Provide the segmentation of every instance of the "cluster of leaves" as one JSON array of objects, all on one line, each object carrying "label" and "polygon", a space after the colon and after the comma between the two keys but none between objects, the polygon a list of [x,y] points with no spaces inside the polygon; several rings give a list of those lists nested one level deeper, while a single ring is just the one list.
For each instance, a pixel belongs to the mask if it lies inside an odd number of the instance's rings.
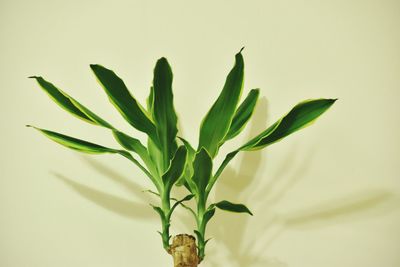
[{"label": "cluster of leaves", "polygon": [[[219,149],[224,143],[237,136],[243,129],[253,114],[259,95],[259,89],[251,89],[243,101],[239,103],[243,88],[244,62],[241,50],[235,57],[235,63],[228,75],[221,93],[201,123],[198,146],[196,150],[186,139],[178,136],[177,119],[173,103],[172,83],[173,77],[170,66],[165,58],[159,59],[155,65],[153,82],[145,108],[132,96],[124,83],[114,72],[100,65],[90,65],[92,70],[108,96],[110,101],[130,125],[148,136],[147,146],[143,145],[139,140],[117,129],[63,91],[41,77],[33,76],[45,92],[60,106],[73,115],[89,123],[109,129],[123,149],[110,148],[48,130],[35,128],[54,141],[72,149],[88,153],[115,153],[127,158],[140,168],[153,183],[158,192],[150,191],[160,198],[160,206],[152,206],[160,216],[162,225],[161,235],[164,248],[169,250],[170,236],[169,232],[171,216],[176,207],[180,205],[190,210],[196,220],[197,228],[194,232],[197,236],[198,255],[201,261],[205,256],[206,236],[206,227],[218,207],[222,210],[252,214],[245,205],[233,203],[226,200],[209,204],[208,199],[210,192],[226,166],[241,151],[250,151],[262,149],[303,128],[311,123],[327,110],[335,101],[335,99],[316,99],[304,101],[296,105],[285,115],[265,130],[232,152],[227,154],[221,165],[213,172],[213,160],[218,154]],[[178,201],[171,197],[171,191],[174,185],[186,187],[190,194]],[[182,203],[191,199],[195,200],[196,208],[192,209]]]}]

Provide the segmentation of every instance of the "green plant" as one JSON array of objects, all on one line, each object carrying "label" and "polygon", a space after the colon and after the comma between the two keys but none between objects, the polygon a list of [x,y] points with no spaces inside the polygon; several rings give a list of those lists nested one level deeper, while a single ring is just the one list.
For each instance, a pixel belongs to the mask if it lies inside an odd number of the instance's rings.
[{"label": "green plant", "polygon": [[[192,213],[196,221],[197,251],[195,266],[205,258],[206,228],[217,208],[227,211],[252,214],[245,205],[233,203],[226,200],[209,204],[208,199],[210,192],[226,166],[241,151],[250,151],[262,149],[309,125],[330,107],[337,99],[316,99],[300,102],[285,115],[265,130],[227,155],[221,165],[213,173],[213,161],[222,145],[240,133],[253,114],[259,95],[259,89],[252,89],[243,101],[239,104],[243,86],[244,68],[242,49],[235,57],[235,63],[227,78],[221,93],[201,123],[198,146],[196,150],[186,139],[177,136],[177,118],[173,103],[172,83],[173,77],[171,69],[166,59],[162,58],[157,61],[154,71],[153,85],[151,87],[146,109],[138,103],[128,90],[124,83],[114,72],[99,65],[90,65],[92,70],[112,103],[121,114],[134,128],[148,135],[147,148],[138,140],[118,130],[67,94],[41,77],[33,76],[48,95],[60,106],[77,117],[92,124],[108,128],[123,149],[109,148],[44,129],[35,128],[54,141],[74,150],[90,153],[112,153],[119,154],[128,159],[138,166],[154,184],[156,191],[149,191],[160,197],[160,206],[152,206],[160,216],[162,224],[161,236],[164,248],[173,255],[173,247],[171,247],[169,230],[172,213],[179,204]],[[186,187],[190,194],[178,201],[171,198],[171,191],[174,185]],[[189,207],[183,202],[195,199],[195,210]],[[130,152],[137,154],[141,158],[140,163]]]}]

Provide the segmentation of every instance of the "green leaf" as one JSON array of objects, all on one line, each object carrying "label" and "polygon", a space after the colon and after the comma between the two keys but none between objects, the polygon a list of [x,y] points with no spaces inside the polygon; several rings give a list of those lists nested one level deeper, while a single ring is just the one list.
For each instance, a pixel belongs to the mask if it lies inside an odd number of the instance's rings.
[{"label": "green leaf", "polygon": [[294,107],[290,112],[254,138],[238,149],[228,154],[210,181],[207,187],[207,192],[209,193],[222,172],[228,164],[236,155],[239,151],[248,151],[261,149],[276,142],[289,135],[309,125],[313,122],[333,105],[336,99],[317,99],[313,100],[308,100],[301,102]]},{"label": "green leaf", "polygon": [[252,89],[249,93],[245,99],[238,108],[235,113],[234,117],[230,126],[229,132],[227,134],[224,139],[225,141],[233,138],[239,134],[244,128],[248,121],[251,117],[255,108],[258,99],[259,93],[259,89]]},{"label": "green leaf", "polygon": [[209,209],[205,212],[204,217],[205,224],[207,224],[212,217],[214,216],[215,212],[215,207],[214,209],[213,207]]},{"label": "green leaf", "polygon": [[166,173],[162,176],[162,181],[163,179],[164,186],[167,191],[170,191],[175,182],[182,176],[184,169],[186,161],[187,153],[186,147],[184,146],[180,146],[177,150]]},{"label": "green leaf", "polygon": [[244,73],[244,63],[241,51],[235,56],[235,65],[228,75],[224,86],[220,95],[203,120],[200,128],[199,149],[203,147],[208,150],[213,159],[216,155],[220,144],[224,139],[229,130],[242,90]]},{"label": "green leaf", "polygon": [[152,85],[150,88],[150,92],[146,102],[147,106],[147,110],[149,114],[153,114],[154,98],[154,88]]},{"label": "green leaf", "polygon": [[196,153],[193,165],[194,169],[194,175],[193,173],[192,181],[196,184],[198,191],[199,196],[203,198],[204,196],[205,198],[205,190],[212,173],[212,161],[211,157],[205,148],[201,148],[201,150],[197,153]]},{"label": "green leaf", "polygon": [[[179,186],[184,185],[185,181],[186,182],[190,183],[191,181],[190,179],[192,178],[194,170],[193,169],[193,163],[196,151],[195,150],[188,141],[180,137],[178,137],[182,142],[185,146],[188,152],[187,159],[185,167],[184,175],[177,181],[176,185]],[[193,188],[193,186],[190,187]]]},{"label": "green leaf", "polygon": [[96,124],[97,123],[93,120],[78,108],[75,105],[71,100],[71,98],[64,92],[51,83],[47,81],[43,78],[39,76],[32,76],[28,78],[35,78],[38,83],[43,90],[49,95],[52,100],[65,110],[72,114],[73,115],[87,122],[94,124]]},{"label": "green leaf", "polygon": [[113,134],[115,138],[122,147],[130,151],[132,151],[138,154],[149,170],[153,177],[156,177],[157,183],[160,183],[159,177],[160,177],[158,174],[157,169],[150,157],[146,148],[138,139],[131,137],[123,133],[116,130],[113,130]]},{"label": "green leaf", "polygon": [[176,202],[175,202],[170,211],[170,214],[172,214],[176,207],[186,201],[187,201],[191,200],[194,196],[194,194],[190,194],[186,196],[182,199]]},{"label": "green leaf", "polygon": [[232,203],[228,201],[224,200],[225,201],[221,201],[215,204],[215,206],[222,210],[239,213],[247,213],[251,215],[253,215],[251,211],[244,205],[242,204],[238,204]]},{"label": "green leaf", "polygon": [[276,142],[289,135],[309,125],[313,122],[333,105],[336,99],[315,99],[313,100],[308,100],[301,102],[294,107],[289,113],[284,116],[263,132],[248,142],[239,149],[241,150],[256,150],[261,149],[271,144]]},{"label": "green leaf", "polygon": [[144,132],[158,145],[158,140],[155,126],[152,121],[148,116],[146,111],[144,109],[136,100],[130,93],[123,81],[112,71],[100,65],[91,64],[93,65],[89,65],[100,83],[107,94],[111,102],[125,119],[135,128],[140,131]]},{"label": "green leaf", "polygon": [[152,175],[128,152],[123,150],[119,150],[106,147],[86,141],[55,132],[48,130],[39,128],[29,125],[26,127],[31,127],[39,131],[47,137],[53,141],[62,145],[68,148],[81,152],[93,154],[97,154],[110,153],[119,154],[123,156],[131,161],[135,164],[152,180]]},{"label": "green leaf", "polygon": [[152,106],[152,113],[161,147],[163,155],[164,168],[168,167],[169,161],[173,156],[177,148],[176,137],[177,131],[177,117],[174,109],[172,87],[173,76],[172,71],[166,59],[162,58],[157,61],[154,71],[153,88],[153,94],[154,102]]}]

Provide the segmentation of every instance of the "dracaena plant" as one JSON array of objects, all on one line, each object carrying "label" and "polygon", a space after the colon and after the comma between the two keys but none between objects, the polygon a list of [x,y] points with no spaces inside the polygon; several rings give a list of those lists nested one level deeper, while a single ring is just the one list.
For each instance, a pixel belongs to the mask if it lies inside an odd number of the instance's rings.
[{"label": "dracaena plant", "polygon": [[[61,90],[41,77],[34,76],[38,83],[58,105],[82,120],[109,129],[122,148],[110,148],[40,128],[35,128],[54,141],[74,150],[90,153],[112,153],[119,154],[136,164],[153,183],[156,191],[150,191],[160,198],[160,206],[152,206],[160,216],[162,225],[161,235],[164,248],[173,255],[175,266],[196,266],[205,258],[206,234],[206,227],[218,208],[226,211],[253,214],[245,205],[224,200],[214,203],[208,203],[210,192],[226,166],[241,151],[252,151],[264,148],[311,124],[334,103],[337,99],[314,99],[301,102],[293,107],[289,112],[263,131],[228,154],[218,168],[213,168],[213,161],[216,157],[221,146],[238,135],[242,131],[253,114],[259,95],[259,89],[250,90],[244,100],[240,102],[243,87],[244,65],[242,50],[235,55],[235,63],[227,77],[221,93],[204,118],[200,126],[199,141],[196,149],[186,140],[178,135],[177,118],[173,104],[172,81],[172,71],[166,59],[162,58],[157,61],[146,109],[131,95],[124,83],[114,72],[99,65],[90,66],[112,103],[120,113],[134,128],[147,134],[148,138],[146,147],[137,139],[117,129]],[[169,230],[172,214],[177,206],[182,206],[193,214],[197,227],[194,231],[197,238],[197,247],[194,243],[196,238],[185,235],[176,236],[171,245]],[[171,191],[174,185],[187,187],[189,194],[180,201],[171,197]],[[194,209],[183,203],[192,199],[195,201]],[[140,157],[140,161],[134,157]]]}]

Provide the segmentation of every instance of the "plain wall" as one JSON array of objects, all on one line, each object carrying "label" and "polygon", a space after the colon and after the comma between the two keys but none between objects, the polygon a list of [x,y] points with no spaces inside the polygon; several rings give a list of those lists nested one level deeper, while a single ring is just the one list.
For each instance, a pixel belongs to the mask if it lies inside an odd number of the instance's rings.
[{"label": "plain wall", "polygon": [[[144,175],[128,161],[115,155],[83,155],[55,144],[24,125],[31,124],[113,147],[118,147],[109,131],[78,120],[55,105],[28,76],[42,75],[117,126],[144,140],[144,135],[130,128],[108,101],[89,68],[89,64],[98,63],[114,70],[122,77],[134,95],[144,104],[151,84],[154,64],[159,57],[166,56],[173,68],[175,104],[180,120],[181,134],[196,145],[201,120],[219,93],[237,52],[244,45],[245,77],[244,95],[252,88],[261,88],[261,98],[253,119],[243,133],[224,147],[218,159],[275,121],[299,101],[310,98],[339,98],[338,102],[313,125],[262,151],[241,154],[230,164],[213,193],[212,199],[245,203],[254,213],[254,217],[218,211],[209,227],[208,236],[213,238],[207,248],[207,258],[202,266],[333,267],[400,267],[400,176],[399,140],[400,54],[400,2],[395,0],[261,1],[39,1],[0,0],[0,97],[1,140],[0,169],[0,267],[93,267],[172,266],[171,259],[162,249],[160,237],[156,232],[160,227],[158,216],[147,203],[157,201],[142,191],[153,187]],[[182,209],[173,218],[172,234],[192,231],[193,221]],[[181,196],[185,191],[176,190],[175,195]]]}]

